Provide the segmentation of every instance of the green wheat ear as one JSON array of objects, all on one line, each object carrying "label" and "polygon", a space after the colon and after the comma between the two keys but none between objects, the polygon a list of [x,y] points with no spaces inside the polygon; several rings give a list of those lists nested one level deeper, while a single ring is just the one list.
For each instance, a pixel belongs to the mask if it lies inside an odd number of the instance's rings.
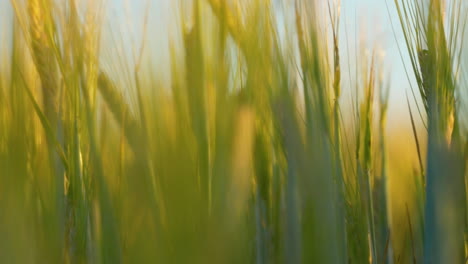
[{"label": "green wheat ear", "polygon": [[430,56],[429,51],[425,49],[422,49],[418,51],[418,57],[420,68],[422,80],[421,80],[423,88],[421,91],[421,94],[426,111],[428,111],[428,103],[429,93],[431,89],[430,85],[431,83],[430,79],[432,75],[431,64],[431,60]]},{"label": "green wheat ear", "polygon": [[137,142],[137,138],[134,132],[137,127],[137,122],[132,115],[129,107],[113,82],[106,73],[100,72],[98,76],[98,88],[100,93],[114,117],[122,128],[128,141],[132,148],[136,148]]}]

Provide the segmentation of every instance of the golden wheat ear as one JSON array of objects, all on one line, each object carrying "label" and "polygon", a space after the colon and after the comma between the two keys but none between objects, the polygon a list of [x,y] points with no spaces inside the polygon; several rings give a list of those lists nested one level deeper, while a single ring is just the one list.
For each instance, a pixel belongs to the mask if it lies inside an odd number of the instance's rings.
[{"label": "golden wheat ear", "polygon": [[29,25],[30,41],[33,60],[40,79],[43,99],[43,104],[45,115],[51,124],[55,123],[57,118],[57,103],[58,98],[56,61],[53,52],[52,44],[47,36],[46,27],[47,16],[46,7],[43,1],[37,0],[28,0],[28,14],[30,18]]}]

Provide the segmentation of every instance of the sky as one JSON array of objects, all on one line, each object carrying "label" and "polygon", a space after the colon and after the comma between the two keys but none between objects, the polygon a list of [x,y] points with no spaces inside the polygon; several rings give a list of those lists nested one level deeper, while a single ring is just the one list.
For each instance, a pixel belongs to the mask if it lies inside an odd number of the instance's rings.
[{"label": "sky", "polygon": [[[407,92],[411,96],[410,83],[416,88],[415,83],[406,49],[404,37],[402,33],[396,9],[393,0],[341,0],[342,7],[341,14],[343,20],[342,27],[348,27],[348,37],[350,44],[362,37],[368,38],[368,48],[375,49],[377,53],[384,55],[383,60],[385,76],[391,85],[389,93],[390,98],[389,113],[390,123],[401,124],[402,117],[408,116],[408,111],[406,101],[406,96]],[[410,71],[409,80],[406,74],[405,67]],[[409,119],[405,118],[406,123],[405,126],[409,126]],[[355,36],[351,36],[354,32]],[[395,118],[395,120],[390,119]]]},{"label": "sky", "polygon": [[[346,50],[350,48],[350,53],[354,54],[355,43],[359,43],[363,38],[367,39],[366,44],[370,54],[374,49],[384,61],[386,77],[391,83],[389,117],[399,117],[407,115],[406,94],[409,90],[411,80],[414,84],[414,79],[410,73],[410,81],[406,76],[403,63],[410,68],[402,35],[393,0],[341,0],[341,18],[340,37],[341,41],[342,61],[347,61]],[[107,12],[105,19],[104,36],[123,45],[117,45],[125,51],[114,49],[118,47],[103,49],[103,55],[112,61],[116,54],[128,53],[128,60],[132,61],[140,46],[145,20],[145,15],[148,14],[147,34],[151,52],[147,55],[156,62],[154,66],[156,71],[160,68],[165,68],[169,59],[170,28],[176,24],[176,11],[174,7],[175,0],[107,0],[105,5]],[[8,40],[9,29],[8,22],[12,15],[9,0],[0,0],[0,37]],[[399,43],[403,56],[400,56],[397,43]],[[388,10],[385,2],[388,1]],[[342,79],[346,80],[346,76]]]},{"label": "sky", "polygon": [[[383,60],[385,76],[391,84],[389,118],[395,118],[394,123],[401,124],[401,116],[408,116],[406,101],[406,94],[410,92],[410,82],[415,83],[411,73],[409,81],[405,72],[404,64],[410,71],[410,63],[408,58],[404,41],[393,0],[345,0],[341,0],[341,25],[340,29],[342,60],[346,60],[346,50],[350,48],[350,53],[354,54],[355,43],[359,43],[364,37],[370,54],[374,50]],[[151,56],[155,56],[155,61],[165,61],[169,59],[169,41],[165,36],[170,36],[169,29],[175,22],[176,13],[173,0],[110,0],[111,11],[109,15],[110,21],[114,21],[114,17],[123,18],[122,29],[134,39],[138,39],[144,22],[145,12],[150,13],[147,29],[152,52]],[[406,127],[411,124],[407,118]],[[399,45],[403,56],[400,55],[398,44]],[[388,9],[386,2],[388,1]]]}]

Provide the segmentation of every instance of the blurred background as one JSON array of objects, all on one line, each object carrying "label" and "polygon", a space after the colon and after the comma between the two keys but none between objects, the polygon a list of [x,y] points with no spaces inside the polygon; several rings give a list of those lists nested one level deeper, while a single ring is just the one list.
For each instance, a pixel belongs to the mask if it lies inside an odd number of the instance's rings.
[{"label": "blurred background", "polygon": [[[245,263],[424,263],[433,257],[435,263],[458,263],[465,258],[466,197],[465,193],[466,137],[466,55],[463,51],[467,4],[462,1],[422,0],[331,0],[327,1],[261,0],[8,0],[0,1],[0,186],[0,237],[0,263],[15,263]],[[426,193],[426,179],[437,178],[435,192],[437,199]],[[422,50],[428,50],[433,67],[426,75]],[[427,256],[432,242],[440,248],[440,255]],[[413,22],[426,19],[422,10],[433,15],[435,22]],[[441,20],[446,31],[428,26]],[[445,89],[444,100],[431,95]],[[435,234],[425,231],[432,224],[438,228]],[[429,129],[436,122],[439,126],[433,131]],[[447,103],[447,111],[437,108]],[[421,38],[426,46],[418,46]]]}]

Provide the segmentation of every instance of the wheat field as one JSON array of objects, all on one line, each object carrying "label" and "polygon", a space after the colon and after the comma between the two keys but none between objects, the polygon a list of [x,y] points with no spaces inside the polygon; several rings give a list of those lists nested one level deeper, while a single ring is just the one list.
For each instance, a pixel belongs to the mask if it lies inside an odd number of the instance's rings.
[{"label": "wheat field", "polygon": [[[344,38],[349,29],[342,21],[340,0],[178,0],[170,1],[174,17],[166,27],[167,35],[156,35],[150,12],[140,11],[141,24],[135,30],[142,40],[132,43],[129,32],[103,19],[112,0],[4,0],[11,18],[0,24],[0,220],[0,263],[385,263],[464,263],[468,260],[466,186],[468,151],[467,86],[465,37],[468,7],[464,0],[378,0],[398,16],[388,20],[394,32],[401,32],[403,39],[395,38],[407,80],[406,101],[400,103],[408,130],[397,125],[389,125],[389,94],[398,89],[392,80],[392,70],[378,48]],[[169,47],[168,59],[157,59],[157,48],[146,39],[163,39]]]}]

